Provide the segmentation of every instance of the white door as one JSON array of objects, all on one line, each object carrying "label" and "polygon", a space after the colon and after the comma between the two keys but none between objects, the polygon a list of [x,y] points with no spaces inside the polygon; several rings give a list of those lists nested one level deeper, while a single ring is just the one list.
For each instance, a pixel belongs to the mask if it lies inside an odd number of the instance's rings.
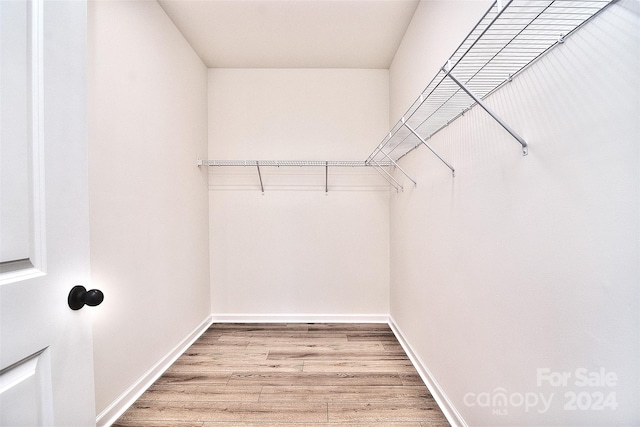
[{"label": "white door", "polygon": [[89,288],[89,254],[86,101],[86,3],[78,0],[0,0],[0,136],[0,426],[35,426],[39,425],[78,426],[95,425],[91,327],[91,318],[101,307],[86,307],[74,312],[67,304],[67,297],[72,287],[79,284]]}]

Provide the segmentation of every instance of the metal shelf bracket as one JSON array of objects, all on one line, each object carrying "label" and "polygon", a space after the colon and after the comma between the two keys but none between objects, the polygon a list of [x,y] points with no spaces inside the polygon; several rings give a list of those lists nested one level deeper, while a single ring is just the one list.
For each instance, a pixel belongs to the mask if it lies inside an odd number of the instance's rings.
[{"label": "metal shelf bracket", "polygon": [[264,189],[263,182],[261,174],[259,162],[256,161],[256,166],[260,182],[260,184],[262,195],[264,195]]},{"label": "metal shelf bracket", "polygon": [[325,162],[325,194],[329,195],[328,194],[328,162]]},{"label": "metal shelf bracket", "polygon": [[436,152],[429,144],[427,144],[426,140],[423,138],[412,128],[405,122],[403,122],[404,126],[414,135],[419,139],[421,143],[425,145],[433,154],[451,170],[453,178],[454,176],[455,178],[455,169],[446,161],[438,154]]},{"label": "metal shelf bracket", "polygon": [[528,146],[524,139],[520,136],[507,124],[489,107],[478,97],[474,93],[469,90],[469,88],[460,81],[449,71],[449,67],[443,67],[442,70],[445,74],[448,77],[455,83],[484,110],[499,124],[521,144],[524,156],[528,155]]},{"label": "metal shelf bracket", "polygon": [[374,164],[374,169],[384,177],[389,183],[391,185],[396,189],[396,192],[403,191],[403,186],[390,174],[378,163],[374,160],[373,159],[370,161]]},{"label": "metal shelf bracket", "polygon": [[398,168],[408,179],[414,183],[414,187],[417,187],[417,182],[413,179],[405,172],[403,168],[402,168],[386,153],[382,150],[381,149],[382,154],[394,165],[394,167]]}]

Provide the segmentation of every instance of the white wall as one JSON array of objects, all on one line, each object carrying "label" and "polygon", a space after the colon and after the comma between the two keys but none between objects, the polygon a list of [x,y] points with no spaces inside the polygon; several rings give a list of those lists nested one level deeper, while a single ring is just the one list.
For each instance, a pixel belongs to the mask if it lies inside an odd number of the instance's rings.
[{"label": "white wall", "polygon": [[94,331],[97,413],[101,412],[196,328],[210,313],[208,254],[207,173],[196,167],[196,159],[207,156],[207,85],[206,68],[155,1],[90,1],[88,10],[89,54],[89,129],[91,255],[92,285],[105,291],[105,301],[95,313]]},{"label": "white wall", "polygon": [[417,9],[390,66],[390,122],[392,126],[397,122],[425,88],[470,31],[477,23],[493,2],[489,0],[422,0],[419,4]]},{"label": "white wall", "polygon": [[[210,250],[212,306],[214,315],[274,315],[282,317],[299,315],[340,316],[384,315],[388,313],[389,249],[388,184],[371,169],[329,170],[329,195],[324,192],[325,181],[324,168],[262,168],[265,194],[261,195],[258,175],[255,167],[222,170],[210,168]],[[364,160],[388,128],[388,70],[246,69],[210,69],[209,74],[209,157],[213,159],[244,160]]]},{"label": "white wall", "polygon": [[[617,3],[486,101],[530,143],[530,154],[522,158],[520,145],[477,107],[430,140],[433,146],[456,167],[456,178],[428,150],[420,148],[403,159],[402,166],[416,176],[419,186],[391,198],[391,314],[423,363],[468,425],[640,425],[639,396],[640,325],[639,264],[640,128],[639,2],[630,0]],[[571,392],[584,393],[582,403],[614,393],[618,405],[616,410],[567,410]],[[576,370],[582,368],[592,372],[602,369],[617,375],[616,385],[577,387]],[[538,368],[570,373],[566,386],[551,387],[547,381],[537,386]],[[518,396],[553,398],[548,409],[516,407]],[[501,392],[515,399],[505,407],[481,406],[483,397],[497,397]],[[402,48],[420,59],[430,53],[408,39]],[[418,74],[394,63],[390,80]],[[420,28],[424,39],[434,36],[428,26]],[[507,409],[507,415],[493,414],[493,410]],[[431,1],[417,10],[428,12]],[[405,109],[414,100],[403,99]]]}]

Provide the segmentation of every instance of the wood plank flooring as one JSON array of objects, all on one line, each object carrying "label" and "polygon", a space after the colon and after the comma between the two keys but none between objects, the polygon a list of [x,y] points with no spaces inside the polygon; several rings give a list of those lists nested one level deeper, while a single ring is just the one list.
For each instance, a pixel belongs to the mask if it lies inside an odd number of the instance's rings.
[{"label": "wood plank flooring", "polygon": [[118,427],[209,427],[236,426],[259,427],[284,426],[293,427],[310,426],[323,427],[345,425],[351,427],[374,426],[403,427],[441,427],[450,426],[388,326],[383,324],[214,324],[135,402],[113,426]]}]

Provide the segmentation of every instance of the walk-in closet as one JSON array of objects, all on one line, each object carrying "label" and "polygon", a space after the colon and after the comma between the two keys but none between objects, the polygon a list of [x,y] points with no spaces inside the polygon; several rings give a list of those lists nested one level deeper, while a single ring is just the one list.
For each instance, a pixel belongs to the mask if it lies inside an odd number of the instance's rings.
[{"label": "walk-in closet", "polygon": [[[640,0],[32,0],[2,3],[2,99],[21,101],[15,109],[3,100],[3,224],[16,218],[4,207],[23,202],[24,255],[1,260],[3,345],[0,378],[4,426],[36,419],[42,425],[223,427],[227,426],[609,426],[640,424]],[[27,197],[9,199],[8,183],[21,155],[31,160],[20,172]],[[29,143],[23,151],[5,148],[5,142],[19,134]],[[21,69],[25,97],[10,88]],[[39,298],[29,313],[19,308],[35,294]],[[17,50],[8,42],[14,34],[25,34]],[[42,306],[59,299],[63,306],[48,313]],[[17,228],[3,225],[3,235],[13,237]],[[16,402],[34,408],[30,419]],[[73,249],[73,263],[62,256]]]}]

